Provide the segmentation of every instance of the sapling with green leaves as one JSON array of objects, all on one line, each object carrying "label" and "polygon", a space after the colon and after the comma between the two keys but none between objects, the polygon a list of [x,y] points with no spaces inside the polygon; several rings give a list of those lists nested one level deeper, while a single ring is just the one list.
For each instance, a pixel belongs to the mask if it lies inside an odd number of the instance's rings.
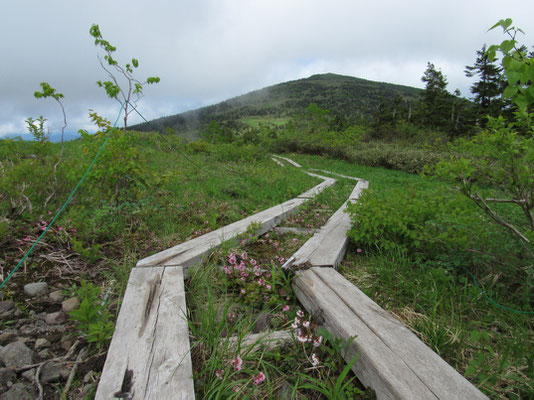
[{"label": "sapling with green leaves", "polygon": [[54,166],[54,172],[57,168],[63,157],[64,149],[64,131],[67,126],[67,118],[65,108],[61,100],[65,96],[61,93],[56,91],[56,89],[50,86],[50,84],[46,82],[41,82],[40,84],[42,91],[38,91],[34,92],[34,97],[39,99],[40,98],[51,98],[55,100],[60,106],[63,116],[64,124],[61,129],[61,151],[60,156],[57,162]]},{"label": "sapling with green leaves", "polygon": [[[438,163],[433,169],[434,174],[456,185],[460,192],[469,198],[496,223],[504,227],[522,242],[530,246],[534,240],[534,215],[532,211],[534,207],[534,132],[532,106],[534,102],[534,64],[525,47],[517,44],[516,35],[523,31],[512,26],[512,19],[498,21],[491,29],[501,26],[508,38],[499,45],[491,45],[488,50],[488,58],[494,61],[497,51],[503,54],[501,62],[504,72],[507,85],[502,96],[510,99],[515,107],[514,120],[508,123],[503,117],[489,118],[487,128],[479,134],[467,140],[459,140],[452,145],[453,154],[449,160]],[[503,203],[519,206],[524,217],[521,222],[509,216],[497,205]],[[484,195],[489,189],[499,195]]]},{"label": "sapling with green leaves", "polygon": [[[143,95],[143,90],[145,85],[155,84],[160,81],[160,77],[148,77],[144,82],[134,77],[134,70],[139,67],[139,61],[132,57],[131,63],[127,63],[122,67],[114,57],[114,53],[116,48],[103,38],[98,24],[93,24],[90,29],[90,34],[95,40],[95,45],[103,49],[105,53],[103,61],[99,56],[99,63],[109,76],[110,80],[106,81],[97,81],[98,86],[104,88],[108,97],[117,100],[119,103],[124,105],[124,130],[127,130],[127,125],[128,117],[135,107],[137,103]],[[121,87],[118,80],[123,78],[126,82],[126,87]]]}]

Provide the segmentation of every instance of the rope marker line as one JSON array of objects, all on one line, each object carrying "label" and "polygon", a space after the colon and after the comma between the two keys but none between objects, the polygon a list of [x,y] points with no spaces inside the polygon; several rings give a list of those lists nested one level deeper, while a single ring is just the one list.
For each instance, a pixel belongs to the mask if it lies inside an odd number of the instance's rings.
[{"label": "rope marker line", "polygon": [[20,266],[26,260],[29,255],[44,236],[53,225],[56,220],[66,207],[85,179],[96,162],[99,157],[109,138],[111,134],[116,127],[120,116],[124,108],[125,103],[123,103],[113,126],[107,134],[103,143],[86,171],[66,201],[43,232],[24,256],[1,284],[0,289],[7,283]]}]

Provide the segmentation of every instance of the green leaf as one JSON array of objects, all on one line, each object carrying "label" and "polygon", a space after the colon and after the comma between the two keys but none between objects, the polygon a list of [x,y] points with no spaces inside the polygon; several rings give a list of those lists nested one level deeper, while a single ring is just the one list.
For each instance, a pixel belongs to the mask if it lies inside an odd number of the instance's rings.
[{"label": "green leaf", "polygon": [[134,58],[132,60],[132,66],[133,64],[134,68],[137,68],[139,64],[138,65],[138,60]]},{"label": "green leaf", "polygon": [[480,340],[481,336],[481,332],[476,330],[471,332],[470,337],[471,341],[476,342],[478,342]]},{"label": "green leaf", "polygon": [[503,93],[503,98],[510,98],[513,96],[518,92],[518,88],[515,86],[507,86]]},{"label": "green leaf", "polygon": [[518,94],[513,100],[515,104],[519,107],[520,110],[522,110],[526,109],[529,104],[529,102],[527,96],[523,94]]},{"label": "green leaf", "polygon": [[505,40],[501,43],[500,48],[503,53],[507,53],[515,47],[516,41],[514,40]]}]

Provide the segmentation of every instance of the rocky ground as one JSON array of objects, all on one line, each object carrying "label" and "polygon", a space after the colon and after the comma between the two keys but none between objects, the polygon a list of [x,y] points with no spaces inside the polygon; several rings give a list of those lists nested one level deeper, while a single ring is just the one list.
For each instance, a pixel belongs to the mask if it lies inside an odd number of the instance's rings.
[{"label": "rocky ground", "polygon": [[0,293],[0,400],[43,399],[83,399],[95,392],[98,375],[95,371],[101,371],[106,355],[88,347],[86,342],[81,336],[73,323],[67,313],[79,307],[80,299],[68,295],[71,281],[49,273],[45,276],[40,276],[41,281],[24,283],[30,277],[36,278],[35,274],[21,274],[9,282]]}]

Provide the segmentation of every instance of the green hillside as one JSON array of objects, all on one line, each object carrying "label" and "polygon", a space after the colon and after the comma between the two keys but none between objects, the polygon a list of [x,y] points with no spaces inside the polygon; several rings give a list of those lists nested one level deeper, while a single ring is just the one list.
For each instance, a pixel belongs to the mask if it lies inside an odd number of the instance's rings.
[{"label": "green hillside", "polygon": [[311,103],[316,103],[321,107],[352,122],[369,120],[381,102],[390,102],[397,98],[409,103],[413,103],[419,99],[421,90],[411,87],[367,80],[353,77],[333,74],[320,74],[303,79],[282,83],[245,94],[217,104],[171,116],[164,117],[151,121],[151,125],[144,123],[131,128],[141,131],[170,128],[180,133],[193,133],[212,120],[225,121],[237,121],[244,117],[259,116],[267,116],[281,118],[304,112]]}]

